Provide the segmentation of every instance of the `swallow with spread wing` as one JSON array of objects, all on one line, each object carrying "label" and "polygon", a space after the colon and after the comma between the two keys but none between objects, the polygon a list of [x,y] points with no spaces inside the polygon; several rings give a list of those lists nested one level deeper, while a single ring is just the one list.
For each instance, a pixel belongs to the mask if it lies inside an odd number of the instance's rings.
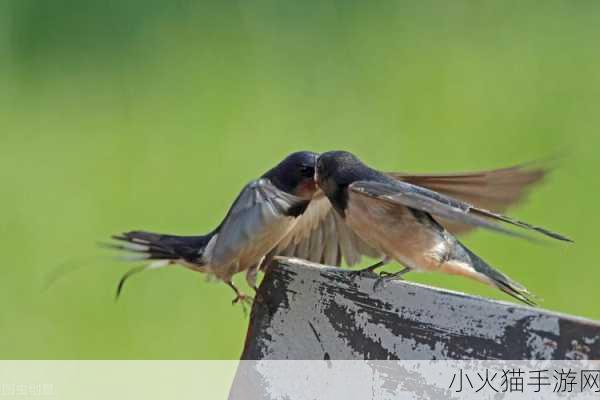
[{"label": "swallow with spread wing", "polygon": [[[298,152],[290,155],[278,165],[244,187],[223,221],[216,229],[205,235],[183,236],[137,231],[128,232],[112,237],[122,243],[109,246],[134,253],[127,260],[151,260],[149,264],[131,269],[118,281],[117,296],[121,293],[125,281],[133,274],[144,270],[179,264],[193,270],[213,274],[227,283],[237,293],[234,302],[250,299],[233,285],[231,278],[235,273],[245,271],[248,284],[254,288],[258,269],[269,265],[271,258],[278,255],[298,257],[306,260],[339,266],[344,262],[350,266],[359,263],[363,255],[378,259],[387,260],[388,256],[377,248],[368,244],[347,225],[341,214],[331,207],[331,202],[322,190],[315,187],[313,178],[317,154],[310,152]],[[528,188],[542,179],[545,173],[543,169],[517,166],[503,169],[459,174],[419,175],[400,173],[386,173],[396,180],[432,190],[495,212],[501,212],[524,197]],[[452,234],[466,233],[475,226],[454,219],[438,217],[439,222]],[[383,261],[372,267],[384,265]]]},{"label": "swallow with spread wing", "polygon": [[154,233],[143,231],[130,231],[112,237],[121,243],[106,245],[111,248],[131,252],[125,259],[136,261],[151,261],[144,265],[133,268],[123,275],[117,286],[117,297],[119,296],[127,279],[132,275],[141,271],[173,265],[181,265],[192,270],[211,274],[228,284],[236,293],[233,303],[251,301],[250,297],[241,292],[232,282],[232,275],[245,271],[248,284],[256,290],[256,272],[268,266],[274,256],[291,256],[322,263],[339,266],[345,261],[350,267],[360,261],[362,254],[381,259],[381,254],[368,246],[345,224],[340,216],[331,208],[329,200],[316,186],[314,179],[317,153],[303,151],[293,153],[258,179],[250,182],[242,190],[219,226],[207,235],[187,236]]},{"label": "swallow with spread wing", "polygon": [[245,270],[249,286],[256,287],[256,273],[267,255],[294,226],[307,207],[315,192],[314,171],[317,154],[304,151],[291,154],[261,177],[248,183],[242,190],[219,226],[207,235],[183,236],[160,234],[142,231],[131,231],[112,237],[121,243],[109,246],[134,253],[126,259],[133,260],[154,260],[148,264],[128,271],[119,282],[117,292],[118,297],[126,280],[133,274],[140,271],[177,264],[182,265],[192,270],[212,274],[229,285],[236,293],[233,303],[251,300],[232,283],[232,275]]},{"label": "swallow with spread wing", "polygon": [[539,180],[543,175],[543,171],[529,171],[516,167],[500,170],[468,174],[424,176],[383,173],[367,166],[351,153],[340,151],[322,153],[318,159],[315,180],[340,218],[371,252],[382,256],[382,261],[368,268],[372,270],[392,259],[406,267],[391,277],[398,277],[409,271],[435,271],[464,276],[495,287],[523,302],[533,305],[530,294],[524,287],[493,268],[463,245],[453,234],[464,232],[469,228],[480,227],[515,235],[521,235],[497,223],[500,222],[535,231],[552,238],[564,241],[571,240],[559,234],[506,216],[499,212],[523,195],[525,187]]}]

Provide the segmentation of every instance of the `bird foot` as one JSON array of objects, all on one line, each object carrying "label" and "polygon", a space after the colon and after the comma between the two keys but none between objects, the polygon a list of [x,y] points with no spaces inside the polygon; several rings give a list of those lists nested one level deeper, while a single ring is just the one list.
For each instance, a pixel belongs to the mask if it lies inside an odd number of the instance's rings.
[{"label": "bird foot", "polygon": [[403,275],[410,270],[406,268],[398,272],[390,273],[392,272],[383,271],[380,273],[378,278],[374,284],[373,287],[373,291],[377,290],[381,287],[387,282],[393,280],[404,280]]},{"label": "bird foot", "polygon": [[383,271],[379,273],[379,278],[383,280],[390,280],[394,279],[403,280],[405,279],[402,277],[402,274],[389,272],[385,271]]},{"label": "bird foot", "polygon": [[232,300],[232,305],[234,305],[238,303],[242,305],[242,308],[245,315],[247,315],[247,307],[251,306],[254,300],[254,298],[241,292],[238,292],[237,296]]},{"label": "bird foot", "polygon": [[350,271],[350,276],[354,278],[361,276],[363,277],[376,276],[375,270],[381,267],[387,263],[386,259],[381,261],[368,267],[357,270]]},{"label": "bird foot", "polygon": [[359,277],[370,277],[377,276],[377,274],[370,268],[362,268],[364,269],[348,271],[348,274],[351,278],[355,279]]}]

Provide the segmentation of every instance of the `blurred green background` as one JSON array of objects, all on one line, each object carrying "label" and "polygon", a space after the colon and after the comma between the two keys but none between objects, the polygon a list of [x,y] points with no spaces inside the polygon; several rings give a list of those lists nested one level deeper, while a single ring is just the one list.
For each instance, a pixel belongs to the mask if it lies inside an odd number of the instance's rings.
[{"label": "blurred green background", "polygon": [[[333,1],[235,1],[221,2],[138,0],[6,0],[0,3],[0,192],[2,266],[0,270],[0,355],[4,358],[110,359],[115,358],[234,359],[240,356],[247,322],[239,306],[231,307],[232,290],[180,267],[143,273],[130,281],[119,303],[113,300],[116,281],[131,265],[117,261],[95,244],[114,233],[138,228],[184,234],[207,232],[217,224],[243,184],[264,172],[291,151],[347,149],[380,169],[432,172],[493,168],[561,153],[560,167],[511,214],[569,235],[577,244],[541,246],[488,233],[475,233],[464,240],[472,249],[544,299],[544,308],[600,319],[598,236],[600,113],[600,2],[528,1],[383,2]],[[408,279],[509,301],[508,297],[489,288],[454,277],[414,274]],[[46,291],[43,285],[58,271],[71,270]]]}]

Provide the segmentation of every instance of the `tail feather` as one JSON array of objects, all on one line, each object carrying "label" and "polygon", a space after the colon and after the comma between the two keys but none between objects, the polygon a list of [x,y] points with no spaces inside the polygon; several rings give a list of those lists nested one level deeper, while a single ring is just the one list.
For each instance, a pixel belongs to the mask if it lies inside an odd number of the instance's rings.
[{"label": "tail feather", "polygon": [[122,243],[107,244],[108,247],[129,252],[133,255],[128,259],[147,260],[184,260],[193,263],[198,263],[209,240],[211,235],[189,236],[181,236],[161,234],[142,231],[130,231],[122,234],[112,236],[113,239]]},{"label": "tail feather", "polygon": [[496,285],[500,290],[518,300],[528,305],[534,307],[538,305],[531,298],[536,297],[527,290],[517,283],[508,279],[508,281],[495,281],[497,285]]},{"label": "tail feather", "polygon": [[172,262],[183,260],[195,264],[200,264],[204,250],[213,234],[198,236],[179,236],[153,233],[142,231],[131,231],[111,237],[120,243],[103,244],[107,247],[130,253],[124,258],[128,260],[155,260],[149,264],[135,267],[126,272],[118,282],[116,293],[116,298],[118,299],[123,289],[125,282],[132,276],[142,271],[164,267]]},{"label": "tail feather", "polygon": [[146,270],[155,269],[168,265],[169,260],[162,260],[160,261],[156,261],[147,265],[143,265],[135,267],[129,270],[122,276],[117,285],[116,294],[115,299],[118,300],[121,294],[124,287],[126,281],[132,276]]},{"label": "tail feather", "polygon": [[490,284],[507,294],[524,303],[531,306],[537,306],[533,299],[535,296],[528,291],[524,286],[514,281],[504,274],[492,267],[462,244],[458,243],[460,250],[457,252],[460,256],[459,260],[462,262],[466,262],[479,274],[483,275]]}]

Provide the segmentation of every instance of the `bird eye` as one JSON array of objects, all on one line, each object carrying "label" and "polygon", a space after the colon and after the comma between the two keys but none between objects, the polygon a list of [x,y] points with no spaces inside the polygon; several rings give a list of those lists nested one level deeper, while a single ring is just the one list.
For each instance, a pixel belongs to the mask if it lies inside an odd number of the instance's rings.
[{"label": "bird eye", "polygon": [[312,177],[314,174],[314,168],[306,165],[304,165],[300,167],[300,172],[302,176],[307,177]]}]

